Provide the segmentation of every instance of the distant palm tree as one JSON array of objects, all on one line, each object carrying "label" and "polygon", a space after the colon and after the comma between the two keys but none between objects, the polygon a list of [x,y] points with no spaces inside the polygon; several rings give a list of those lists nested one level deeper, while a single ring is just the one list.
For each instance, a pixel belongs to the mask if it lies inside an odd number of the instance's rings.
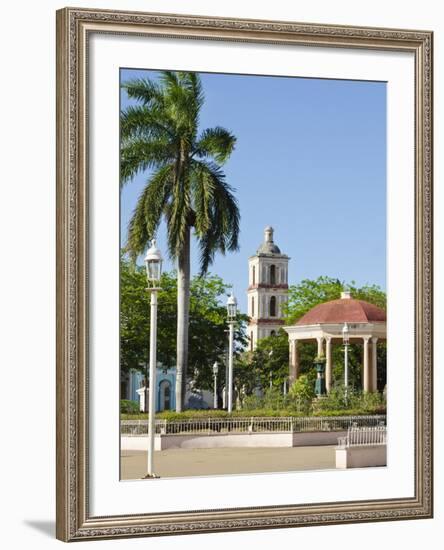
[{"label": "distant palm tree", "polygon": [[201,274],[206,272],[216,253],[237,250],[240,214],[232,188],[226,181],[221,166],[229,157],[235,146],[236,138],[226,129],[219,127],[204,130],[199,134],[199,114],[204,101],[204,95],[199,75],[195,73],[164,71],[157,82],[146,79],[138,79],[122,84],[128,96],[139,101],[139,105],[126,108],[121,114],[121,180],[123,184],[131,180],[137,173],[150,170],[146,185],[139,197],[129,223],[126,249],[134,260],[143,252],[162,220],[166,221],[169,255],[177,264],[178,295],[177,300],[177,348],[176,411],[182,411],[184,403],[188,354],[188,337],[190,282],[190,239],[192,227],[199,244]]}]

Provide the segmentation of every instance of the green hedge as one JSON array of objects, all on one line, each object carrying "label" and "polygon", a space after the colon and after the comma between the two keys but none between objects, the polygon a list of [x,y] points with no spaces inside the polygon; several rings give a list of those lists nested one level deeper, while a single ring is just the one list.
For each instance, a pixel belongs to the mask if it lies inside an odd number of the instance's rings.
[{"label": "green hedge", "polygon": [[323,417],[344,416],[354,416],[377,415],[386,415],[386,411],[385,407],[380,409],[369,410],[365,409],[352,409],[330,410],[322,410],[314,411],[311,416]]},{"label": "green hedge", "polygon": [[139,404],[137,401],[127,400],[120,400],[120,413],[122,414],[133,415],[137,415],[140,413],[139,408]]},{"label": "green hedge", "polygon": [[[170,411],[165,411],[156,414],[156,418],[169,420],[171,421],[193,419],[241,417],[298,417],[307,416],[306,414],[293,411],[283,410],[277,411],[275,410],[265,409],[232,411],[231,416],[227,411],[221,410],[207,409],[209,410],[187,410],[181,413]],[[359,409],[337,410],[319,410],[311,414],[311,416],[340,416],[357,415],[380,414],[385,414],[386,410],[381,408],[376,410]],[[147,413],[139,413],[137,414],[121,414],[121,420],[128,420],[147,419]]]}]

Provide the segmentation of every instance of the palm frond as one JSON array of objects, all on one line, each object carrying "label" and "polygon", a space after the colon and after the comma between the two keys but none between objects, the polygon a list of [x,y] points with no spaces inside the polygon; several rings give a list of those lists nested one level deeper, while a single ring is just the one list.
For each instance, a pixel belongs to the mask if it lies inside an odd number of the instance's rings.
[{"label": "palm frond", "polygon": [[203,131],[196,145],[195,154],[199,157],[213,157],[218,163],[223,164],[229,158],[235,147],[236,141],[236,137],[227,130],[221,127],[214,127]]},{"label": "palm frond", "polygon": [[148,242],[155,234],[164,213],[173,183],[173,167],[169,165],[161,168],[150,178],[139,197],[128,226],[128,236],[125,251],[129,253],[133,261],[143,252]]},{"label": "palm frond", "polygon": [[198,116],[200,110],[204,103],[205,97],[203,89],[201,80],[199,74],[194,72],[186,72],[182,73],[179,73],[180,81],[183,88],[188,91],[194,111],[195,111],[195,116]]},{"label": "palm frond", "polygon": [[171,123],[160,108],[156,106],[130,106],[121,112],[120,121],[121,136],[122,140],[138,137],[146,139],[156,138],[173,137]]},{"label": "palm frond", "polygon": [[139,78],[124,82],[121,86],[126,92],[129,98],[140,100],[145,106],[155,101],[155,102],[162,103],[163,99],[162,88],[155,82],[146,78]]},{"label": "palm frond", "polygon": [[136,174],[144,171],[150,168],[156,168],[165,164],[174,162],[176,151],[174,147],[168,140],[164,139],[150,140],[150,141],[138,138],[128,142],[121,148],[121,186],[132,179]]},{"label": "palm frond", "polygon": [[172,259],[177,259],[181,251],[186,238],[186,234],[190,224],[190,219],[193,212],[191,206],[191,196],[188,178],[185,176],[179,178],[176,173],[175,183],[173,187],[172,194],[167,213],[167,220],[168,244],[169,254]]},{"label": "palm frond", "polygon": [[187,142],[190,147],[196,138],[199,121],[199,113],[203,103],[204,97],[199,75],[195,73],[183,72],[174,73],[170,71],[163,71],[161,79],[165,89],[164,98],[165,102],[164,106],[169,115],[170,119],[174,122],[176,131],[181,134],[183,140]]},{"label": "palm frond", "polygon": [[[201,274],[205,273],[213,261],[216,251],[224,254],[228,250],[233,251],[237,250],[239,246],[238,242],[240,226],[240,214],[233,188],[225,181],[225,177],[220,167],[213,163],[194,161],[192,173],[195,179],[193,187],[194,193],[193,198],[196,211],[196,234],[199,239],[201,257],[200,262]],[[202,192],[206,194],[206,198],[202,198]]]},{"label": "palm frond", "polygon": [[192,185],[193,204],[195,212],[195,221],[194,225],[197,238],[203,237],[209,231],[212,221],[211,217],[212,203],[214,196],[214,182],[212,178],[208,176],[206,168],[202,163],[192,163],[190,172]]}]

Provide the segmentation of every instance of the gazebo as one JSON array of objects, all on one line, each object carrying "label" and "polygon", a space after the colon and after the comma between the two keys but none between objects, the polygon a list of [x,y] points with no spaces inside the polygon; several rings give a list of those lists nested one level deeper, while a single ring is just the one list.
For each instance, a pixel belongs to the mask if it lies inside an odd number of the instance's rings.
[{"label": "gazebo", "polygon": [[365,301],[353,299],[348,291],[341,293],[341,298],[320,304],[310,310],[294,325],[283,327],[289,337],[289,358],[290,370],[289,375],[290,385],[296,380],[299,374],[299,364],[298,341],[317,341],[317,356],[325,356],[326,364],[325,371],[326,387],[328,393],[332,387],[332,346],[336,343],[343,344],[343,328],[347,323],[349,331],[350,343],[363,343],[363,390],[367,392],[377,391],[377,342],[386,340],[386,312],[382,309]]}]

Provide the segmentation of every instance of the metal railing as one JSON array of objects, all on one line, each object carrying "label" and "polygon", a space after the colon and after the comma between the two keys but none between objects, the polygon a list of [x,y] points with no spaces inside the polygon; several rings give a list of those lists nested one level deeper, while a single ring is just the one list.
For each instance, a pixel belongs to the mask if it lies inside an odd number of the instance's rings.
[{"label": "metal railing", "polygon": [[[210,418],[178,420],[171,421],[163,419],[156,419],[156,434],[209,434],[232,433],[253,433],[288,432],[292,433],[303,432],[343,431],[348,430],[352,427],[379,427],[386,423],[386,415],[368,415],[362,416],[312,417],[246,417],[224,418]],[[121,420],[121,435],[134,436],[147,434],[147,419],[142,420]]]},{"label": "metal railing", "polygon": [[369,446],[386,445],[387,441],[387,429],[385,425],[371,426],[360,426],[354,425],[350,427],[349,426],[346,437],[338,437],[338,447],[343,449],[346,448],[358,446]]}]

